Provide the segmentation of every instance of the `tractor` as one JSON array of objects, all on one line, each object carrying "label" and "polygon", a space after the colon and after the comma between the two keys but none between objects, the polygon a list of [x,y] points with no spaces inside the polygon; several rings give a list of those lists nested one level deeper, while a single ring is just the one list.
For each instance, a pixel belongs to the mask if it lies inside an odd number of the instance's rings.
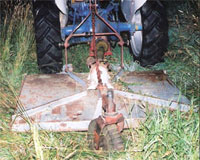
[{"label": "tractor", "polygon": [[[179,91],[163,71],[141,72],[124,73],[124,46],[130,47],[129,48],[134,60],[139,62],[141,66],[147,67],[163,61],[163,56],[168,44],[168,24],[164,7],[160,1],[156,0],[68,0],[51,0],[47,1],[33,0],[33,9],[37,55],[37,60],[40,71],[44,74],[26,76],[19,97],[20,103],[16,112],[13,116],[12,130],[22,132],[30,130],[29,124],[36,124],[39,129],[54,131],[88,131],[88,140],[90,149],[98,149],[101,147],[105,150],[120,150],[124,149],[121,133],[124,128],[135,128],[146,119],[146,111],[150,111],[156,112],[166,108],[173,110],[178,109],[185,111],[189,110],[189,103],[187,98],[183,96],[179,97]],[[89,44],[88,56],[86,63],[90,69],[90,73],[74,73],[68,62],[68,47],[82,43]],[[113,77],[109,73],[109,63],[105,60],[107,56],[112,56],[112,49],[117,43],[121,49],[121,64],[119,72]],[[64,47],[65,55],[65,65],[63,65],[62,51]],[[118,85],[115,83],[119,78],[125,85]]]},{"label": "tractor", "polygon": [[[98,14],[103,20],[103,21],[96,16],[95,29],[95,33],[104,33],[110,46],[111,42],[120,42],[119,38],[113,35],[108,35],[109,32],[113,32],[113,28],[121,38],[122,37],[124,44],[130,48],[130,52],[133,56],[133,60],[138,61],[141,66],[150,66],[163,61],[164,52],[167,50],[168,40],[168,24],[164,6],[159,0],[98,0],[96,3],[96,7]],[[39,68],[43,73],[56,73],[61,71],[63,65],[62,58],[62,50],[59,46],[85,18],[89,15],[90,9],[90,3],[94,3],[94,1],[86,0],[51,0],[45,1],[37,0],[33,0],[33,9],[35,32],[37,51],[37,60]],[[86,42],[90,42],[93,37],[89,36],[92,32],[92,21],[90,16],[77,30],[75,34],[82,34],[82,37],[71,37],[68,44],[71,45]],[[109,28],[105,23],[105,22],[111,26]],[[100,35],[98,39],[102,39]]]}]

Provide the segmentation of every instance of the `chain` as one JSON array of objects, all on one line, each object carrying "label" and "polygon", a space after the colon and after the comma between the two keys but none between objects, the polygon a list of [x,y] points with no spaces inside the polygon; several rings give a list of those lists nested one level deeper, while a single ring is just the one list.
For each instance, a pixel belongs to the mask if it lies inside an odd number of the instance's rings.
[{"label": "chain", "polygon": [[96,7],[96,3],[94,3],[94,5],[93,3],[91,7],[92,13],[92,32],[93,36],[92,40],[93,50],[96,61],[96,66],[97,76],[98,82],[98,86],[101,86],[102,84],[101,75],[101,71],[99,69],[99,64],[96,48],[96,43],[95,28],[95,21]]}]

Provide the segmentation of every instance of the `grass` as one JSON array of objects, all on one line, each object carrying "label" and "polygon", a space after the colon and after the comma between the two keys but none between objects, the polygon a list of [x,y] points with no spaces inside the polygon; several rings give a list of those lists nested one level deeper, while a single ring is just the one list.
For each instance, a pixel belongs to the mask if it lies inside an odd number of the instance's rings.
[{"label": "grass", "polygon": [[[193,111],[199,107],[199,61],[200,35],[199,20],[195,15],[180,11],[176,12],[175,16],[169,16],[170,28],[169,32],[170,36],[170,42],[168,51],[165,57],[165,62],[156,65],[150,68],[142,68],[136,63],[131,63],[131,57],[128,53],[128,49],[125,47],[125,58],[127,69],[145,70],[160,69],[166,70],[169,76],[181,90],[182,94],[186,95],[191,101],[191,110],[185,114],[178,111],[171,112],[166,110],[153,115],[150,112],[146,121],[139,128],[126,130],[122,134],[126,150],[119,152],[93,151],[88,148],[86,132],[65,132],[57,133],[42,131],[38,131],[36,127],[32,126],[31,132],[27,133],[16,133],[10,131],[10,121],[15,109],[16,104],[19,103],[16,95],[19,95],[21,83],[25,75],[39,73],[37,67],[35,49],[35,45],[32,15],[30,11],[30,4],[25,7],[19,6],[15,6],[13,17],[6,16],[2,25],[0,46],[0,160],[25,159],[110,159],[188,159],[194,160],[199,159],[199,114]],[[88,47],[81,45],[70,48],[71,57],[71,61],[77,71],[87,71],[87,67],[84,64],[84,58],[87,58]],[[119,57],[119,48],[115,48],[114,55],[111,60],[117,64]],[[78,54],[80,59],[73,60],[73,53]]]}]

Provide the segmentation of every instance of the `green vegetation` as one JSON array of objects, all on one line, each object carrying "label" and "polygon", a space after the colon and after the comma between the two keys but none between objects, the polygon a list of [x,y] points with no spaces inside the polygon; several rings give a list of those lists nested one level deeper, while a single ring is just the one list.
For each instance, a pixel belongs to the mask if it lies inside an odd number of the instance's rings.
[{"label": "green vegetation", "polygon": [[[86,132],[67,132],[57,133],[38,131],[33,125],[30,133],[16,133],[10,131],[10,121],[15,109],[16,104],[19,103],[16,95],[19,95],[21,83],[25,75],[39,73],[36,61],[33,21],[30,6],[23,7],[19,5],[15,6],[14,13],[11,17],[6,16],[1,26],[0,45],[0,160],[25,159],[94,159],[179,159],[188,159],[195,160],[199,159],[199,114],[193,110],[198,108],[200,100],[199,91],[199,61],[200,55],[199,51],[200,47],[200,26],[198,17],[194,14],[190,14],[188,10],[183,11],[182,9],[176,11],[173,15],[169,15],[170,29],[169,33],[170,37],[170,45],[165,57],[165,62],[156,65],[150,68],[142,68],[136,63],[131,64],[130,57],[128,53],[128,48],[125,48],[125,58],[127,66],[133,65],[138,70],[144,70],[161,69],[166,70],[173,82],[180,88],[181,92],[191,100],[191,110],[187,113],[182,113],[178,111],[171,112],[167,110],[153,115],[149,114],[146,121],[140,128],[125,130],[122,134],[125,146],[125,150],[120,152],[93,151],[88,148]],[[73,62],[76,71],[87,71],[84,63],[88,53],[88,47],[81,45],[70,48],[70,61]],[[115,48],[114,55],[111,60],[118,64],[119,48]],[[74,58],[73,53],[77,55],[84,55],[84,57]]]}]

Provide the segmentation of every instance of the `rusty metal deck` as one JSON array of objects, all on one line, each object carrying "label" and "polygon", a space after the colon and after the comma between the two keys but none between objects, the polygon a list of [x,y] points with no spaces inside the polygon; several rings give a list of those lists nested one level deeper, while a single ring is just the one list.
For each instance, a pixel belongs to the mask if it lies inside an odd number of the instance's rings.
[{"label": "rusty metal deck", "polygon": [[[21,132],[28,131],[30,127],[26,120],[27,118],[40,127],[38,128],[53,131],[84,131],[88,129],[88,126],[91,120],[102,114],[102,101],[97,90],[89,90],[81,85],[65,74],[53,74],[51,75],[27,75],[24,81],[19,98],[21,102],[21,106],[17,106],[16,114],[12,116],[12,130]],[[125,116],[125,128],[132,127],[137,127],[140,123],[145,120],[146,114],[145,114],[147,105],[152,111],[154,111],[159,109],[168,108],[172,110],[179,109],[182,111],[189,111],[189,102],[187,98],[180,94],[178,88],[174,86],[174,85],[162,71],[157,72],[138,72],[128,73],[121,77],[121,81],[128,84],[124,87],[132,91],[130,92],[122,91],[118,90],[114,90],[114,100],[116,104],[117,111]],[[87,83],[87,74],[79,74],[78,76],[82,78]]]}]

